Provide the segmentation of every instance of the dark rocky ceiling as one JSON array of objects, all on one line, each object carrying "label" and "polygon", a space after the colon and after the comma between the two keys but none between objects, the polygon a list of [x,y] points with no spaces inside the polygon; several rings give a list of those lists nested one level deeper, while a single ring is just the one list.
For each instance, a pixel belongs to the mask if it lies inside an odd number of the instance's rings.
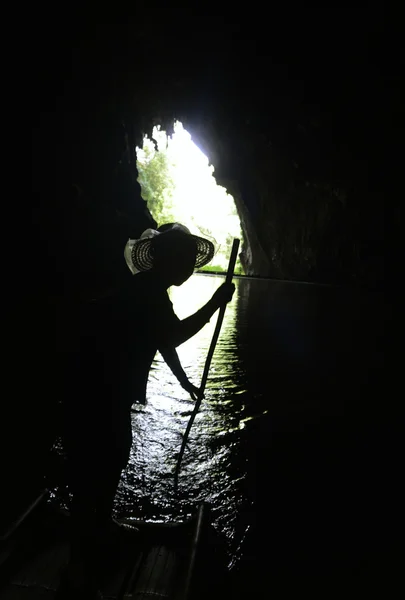
[{"label": "dark rocky ceiling", "polygon": [[[133,213],[130,221],[122,222],[122,239],[140,232],[145,224],[134,167],[126,168],[125,138],[131,150],[157,122],[169,130],[175,118],[181,120],[214,164],[217,180],[235,196],[246,236],[245,261],[248,272],[267,276],[328,282],[354,282],[372,284],[381,276],[382,200],[389,164],[385,149],[392,146],[395,130],[394,112],[399,111],[397,56],[399,44],[393,29],[388,30],[383,14],[350,9],[297,9],[290,7],[282,13],[215,16],[198,16],[183,9],[146,14],[145,9],[123,26],[74,22],[63,33],[55,29],[54,50],[50,55],[48,45],[37,62],[42,77],[40,126],[35,160],[43,160],[36,173],[49,179],[55,175],[55,192],[48,197],[52,207],[75,183],[95,205],[104,204]],[[41,223],[47,223],[45,238],[56,231],[50,214],[55,212],[44,200],[43,185],[39,184],[42,195]],[[49,147],[59,164],[50,166]]]}]

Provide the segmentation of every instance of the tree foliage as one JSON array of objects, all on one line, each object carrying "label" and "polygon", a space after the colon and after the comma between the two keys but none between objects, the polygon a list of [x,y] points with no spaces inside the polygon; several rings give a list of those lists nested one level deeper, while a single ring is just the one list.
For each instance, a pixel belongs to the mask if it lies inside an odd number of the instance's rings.
[{"label": "tree foliage", "polygon": [[[241,237],[241,228],[234,201],[224,188],[217,185],[213,175],[214,167],[208,163],[208,159],[193,143],[190,136],[179,123],[175,122],[173,136],[168,138],[165,132],[155,127],[153,134],[153,141],[145,137],[143,148],[137,148],[137,165],[142,196],[146,202],[151,213],[158,224],[178,221],[188,227],[194,234],[203,236],[213,241],[216,247],[216,253],[211,264],[202,269],[220,272],[226,270],[234,237]],[[240,274],[243,270],[239,258],[234,271]]]},{"label": "tree foliage", "polygon": [[158,223],[174,221],[173,208],[173,203],[174,183],[170,172],[168,156],[164,149],[156,150],[152,141],[145,138],[143,149],[138,149],[137,156],[137,166],[139,175],[138,180],[141,187],[141,194],[154,218]]}]

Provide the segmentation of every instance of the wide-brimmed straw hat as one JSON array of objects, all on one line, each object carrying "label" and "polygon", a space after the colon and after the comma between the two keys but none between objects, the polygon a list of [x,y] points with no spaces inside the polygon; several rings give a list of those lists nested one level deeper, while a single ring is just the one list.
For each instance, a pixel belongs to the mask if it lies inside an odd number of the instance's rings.
[{"label": "wide-brimmed straw hat", "polygon": [[138,240],[129,240],[125,249],[125,256],[127,264],[133,273],[150,270],[154,264],[154,254],[153,241],[156,236],[162,237],[167,235],[167,241],[170,245],[170,239],[174,236],[168,232],[178,232],[181,234],[189,236],[195,241],[196,247],[196,255],[195,268],[201,268],[211,261],[215,253],[215,247],[212,241],[202,237],[191,234],[188,228],[179,223],[171,223],[160,226],[158,230],[150,229],[145,230]]}]

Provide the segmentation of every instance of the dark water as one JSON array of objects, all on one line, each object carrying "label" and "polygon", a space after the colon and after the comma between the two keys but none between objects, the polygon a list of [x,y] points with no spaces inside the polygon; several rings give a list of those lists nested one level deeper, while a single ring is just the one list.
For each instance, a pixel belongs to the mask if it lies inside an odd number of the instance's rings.
[{"label": "dark water", "polygon": [[[116,500],[117,514],[153,520],[183,519],[194,509],[197,501],[211,502],[215,529],[227,539],[230,568],[247,582],[271,566],[273,574],[317,573],[320,568],[323,572],[348,573],[381,558],[380,530],[375,512],[379,490],[384,483],[379,443],[391,437],[379,390],[383,390],[383,324],[381,299],[377,294],[310,285],[257,280],[238,279],[234,299],[229,303],[209,376],[205,399],[191,431],[176,492],[173,476],[182,439],[193,404],[158,354],[149,378],[147,406],[135,406],[132,415],[134,442],[129,464],[119,487]],[[181,319],[204,304],[224,279],[214,276],[195,275],[182,287],[171,290],[175,311]],[[199,384],[217,316],[201,332],[178,349],[184,369],[194,384]]]}]

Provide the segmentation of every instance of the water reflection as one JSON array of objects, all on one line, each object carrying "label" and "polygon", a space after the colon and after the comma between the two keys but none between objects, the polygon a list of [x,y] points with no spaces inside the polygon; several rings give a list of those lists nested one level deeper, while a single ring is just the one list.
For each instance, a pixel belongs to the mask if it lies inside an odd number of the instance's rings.
[{"label": "water reflection", "polygon": [[[259,535],[262,524],[278,513],[299,494],[290,483],[298,472],[310,470],[307,481],[317,482],[316,469],[324,474],[328,443],[331,462],[336,453],[332,441],[340,438],[335,432],[343,421],[345,402],[349,402],[351,414],[364,411],[363,396],[370,411],[370,400],[363,394],[363,383],[374,372],[378,374],[369,317],[377,312],[368,298],[340,290],[270,281],[236,279],[236,294],[227,309],[206,389],[206,396],[192,428],[180,472],[178,491],[174,490],[174,473],[182,439],[193,404],[160,356],[156,357],[149,379],[147,406],[136,406],[133,413],[134,443],[129,464],[118,491],[117,507],[120,514],[133,513],[139,518],[159,520],[180,519],[190,514],[197,502],[204,500],[212,504],[214,525],[228,540],[231,559],[249,527]],[[215,276],[195,275],[184,286],[171,290],[174,307],[180,318],[186,317],[205,303],[224,279]],[[216,320],[216,315],[201,332],[178,349],[182,364],[192,382],[199,385]]]},{"label": "water reflection", "polygon": [[[179,384],[159,354],[155,358],[148,382],[147,406],[135,406],[132,417],[134,441],[129,463],[117,494],[118,511],[122,514],[130,512],[140,518],[158,520],[178,519],[187,516],[195,507],[195,503],[203,500],[210,502],[213,508],[214,526],[231,540],[235,537],[236,520],[242,504],[249,502],[244,484],[246,473],[241,450],[252,416],[247,407],[246,375],[240,356],[240,344],[237,328],[240,300],[240,281],[236,280],[236,294],[227,309],[213,360],[203,403],[192,428],[180,472],[178,490],[174,489],[174,473],[184,431],[194,404]],[[202,306],[222,282],[224,278],[205,275],[195,275],[180,288],[172,288],[171,295],[175,311],[180,318],[184,318]],[[209,345],[214,331],[217,314],[198,334],[178,348],[180,360],[190,380],[196,385],[200,383]]]},{"label": "water reflection", "polygon": [[[118,489],[116,507],[118,514],[132,514],[141,519],[162,521],[183,519],[193,511],[197,502],[203,500],[212,503],[214,526],[227,537],[232,566],[245,552],[247,563],[263,559],[261,573],[268,573],[270,562],[276,570],[295,561],[297,568],[311,568],[323,560],[332,564],[323,549],[333,535],[346,545],[344,524],[349,518],[342,508],[347,473],[350,477],[350,496],[354,488],[364,501],[355,519],[356,525],[374,493],[364,486],[364,452],[369,453],[375,438],[373,420],[380,422],[384,413],[381,407],[383,373],[383,311],[381,297],[365,292],[260,280],[236,279],[236,294],[227,309],[206,389],[206,396],[192,428],[179,477],[178,491],[174,490],[174,473],[184,431],[194,404],[158,354],[149,377],[147,406],[135,405],[132,417],[134,441],[129,464]],[[173,307],[181,319],[203,306],[224,278],[196,274],[183,286],[172,290]],[[182,364],[192,382],[199,385],[216,321],[216,315],[197,336],[178,348]],[[308,539],[315,540],[319,553],[308,553]],[[259,549],[265,546],[272,549],[271,559]]]}]

